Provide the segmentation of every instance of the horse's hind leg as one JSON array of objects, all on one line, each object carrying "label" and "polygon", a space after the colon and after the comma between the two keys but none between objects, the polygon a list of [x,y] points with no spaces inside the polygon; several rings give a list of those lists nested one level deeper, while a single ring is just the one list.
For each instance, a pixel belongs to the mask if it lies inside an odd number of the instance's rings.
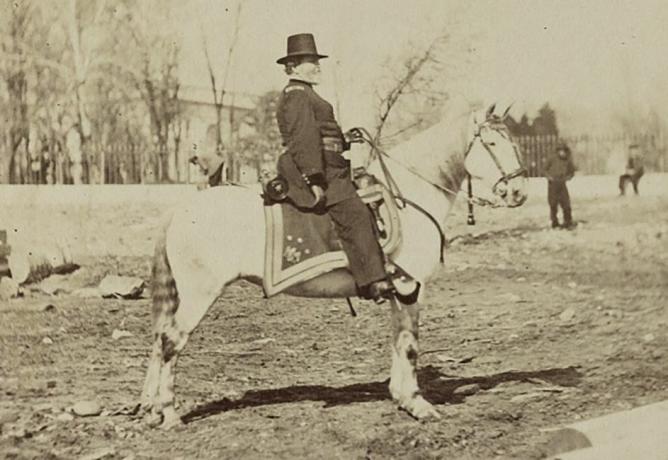
[{"label": "horse's hind leg", "polygon": [[148,366],[147,373],[141,397],[141,406],[144,411],[148,411],[153,409],[157,397],[162,357],[161,342],[159,334],[154,331],[152,350]]},{"label": "horse's hind leg", "polygon": [[176,363],[191,334],[220,293],[209,289],[195,295],[182,296],[177,310],[172,315],[168,314],[163,318],[159,327],[160,369],[157,390],[157,411],[162,413],[162,423],[161,427],[166,429],[181,424],[181,420],[175,409],[175,399],[174,384]]},{"label": "horse's hind leg", "polygon": [[392,362],[390,384],[390,393],[399,406],[417,419],[423,419],[431,417],[440,418],[439,414],[432,404],[425,400],[420,393],[417,380],[418,336],[419,308],[417,303],[410,305],[402,305],[396,299],[391,298],[393,338],[392,349]]},{"label": "horse's hind leg", "polygon": [[202,269],[201,265],[189,264],[187,260],[180,260],[178,265],[181,275],[178,279],[183,279],[178,289],[174,273],[167,256],[165,240],[158,242],[154,259],[153,274],[153,347],[142,395],[142,404],[145,409],[152,408],[151,423],[157,423],[162,419],[164,427],[168,428],[181,422],[174,408],[174,370],[179,354],[185,346],[191,333],[199,323],[215,300],[221,294],[221,285],[217,277]]}]

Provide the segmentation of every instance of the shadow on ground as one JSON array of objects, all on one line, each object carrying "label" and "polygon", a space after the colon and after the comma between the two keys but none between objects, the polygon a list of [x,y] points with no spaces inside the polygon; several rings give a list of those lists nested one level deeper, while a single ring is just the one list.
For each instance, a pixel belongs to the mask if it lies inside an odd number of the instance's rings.
[{"label": "shadow on ground", "polygon": [[[386,400],[390,399],[388,388],[389,380],[354,384],[339,387],[332,387],[321,385],[302,385],[273,389],[248,391],[241,398],[234,400],[226,398],[204,404],[194,408],[182,418],[184,422],[188,423],[224,412],[253,407],[309,401],[326,403],[324,408],[351,404]],[[423,368],[418,372],[418,378],[425,398],[435,404],[460,404],[466,396],[453,394],[458,387],[470,384],[478,384],[482,390],[488,390],[502,383],[513,381],[529,381],[529,379],[538,379],[555,385],[573,387],[579,383],[582,375],[575,367],[557,368],[535,371],[510,371],[492,375],[464,378],[443,374],[439,368],[430,365]]]}]

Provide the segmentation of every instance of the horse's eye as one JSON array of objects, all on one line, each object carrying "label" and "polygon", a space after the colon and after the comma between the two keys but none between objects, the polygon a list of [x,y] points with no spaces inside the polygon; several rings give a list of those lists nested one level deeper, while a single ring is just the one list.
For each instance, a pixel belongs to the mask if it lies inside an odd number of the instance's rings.
[{"label": "horse's eye", "polygon": [[493,147],[497,144],[495,142],[491,142],[488,144],[492,147]]}]

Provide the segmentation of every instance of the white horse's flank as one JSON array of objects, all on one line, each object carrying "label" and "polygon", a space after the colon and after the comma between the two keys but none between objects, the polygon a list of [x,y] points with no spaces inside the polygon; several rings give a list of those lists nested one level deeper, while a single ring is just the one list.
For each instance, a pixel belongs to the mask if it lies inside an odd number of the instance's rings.
[{"label": "white horse's flank", "polygon": [[[155,421],[161,420],[165,428],[181,422],[174,408],[174,366],[190,335],[227,285],[239,279],[261,280],[263,275],[265,226],[259,188],[217,187],[198,194],[196,199],[176,212],[156,248],[153,293],[154,344],[142,396],[144,409],[152,409]],[[443,191],[443,187],[457,192],[467,171],[475,177],[477,195],[511,207],[521,204],[526,197],[524,177],[516,177],[505,182],[502,194],[494,187],[505,172],[520,169],[514,145],[506,135],[488,126],[493,106],[480,121],[469,115],[455,114],[391,151],[387,164],[401,192],[422,207],[443,225],[456,196]],[[390,393],[394,400],[416,418],[438,417],[438,412],[420,395],[416,375],[418,348],[418,304],[402,305],[391,299],[393,335]],[[421,213],[409,206],[401,211],[402,243],[391,258],[420,282],[423,288],[439,267],[440,236],[437,228]],[[351,278],[337,290],[342,298],[350,294]],[[297,289],[293,294],[319,297],[318,289],[301,292]],[[382,178],[377,164],[371,164],[370,171]]]}]

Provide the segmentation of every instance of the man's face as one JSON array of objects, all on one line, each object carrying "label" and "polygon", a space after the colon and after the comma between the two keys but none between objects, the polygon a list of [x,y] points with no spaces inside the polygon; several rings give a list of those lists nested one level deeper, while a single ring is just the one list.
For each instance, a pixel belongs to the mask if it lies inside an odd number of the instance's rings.
[{"label": "man's face", "polygon": [[566,158],[567,155],[565,150],[563,149],[559,149],[557,152],[560,158]]},{"label": "man's face", "polygon": [[301,80],[315,85],[320,83],[321,79],[321,72],[318,58],[309,58],[303,58],[294,68],[293,75]]}]

